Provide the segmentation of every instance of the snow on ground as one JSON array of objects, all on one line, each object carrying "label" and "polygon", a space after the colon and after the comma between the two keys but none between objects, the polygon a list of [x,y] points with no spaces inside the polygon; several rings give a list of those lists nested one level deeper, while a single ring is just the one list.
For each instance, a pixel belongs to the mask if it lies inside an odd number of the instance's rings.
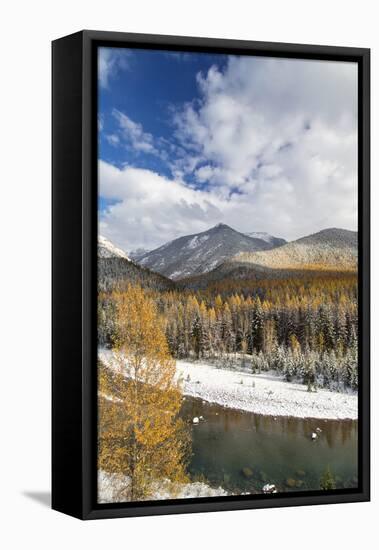
[{"label": "snow on ground", "polygon": [[[154,483],[153,494],[148,500],[166,500],[172,498],[178,499],[183,498],[190,498],[226,496],[227,492],[221,488],[212,488],[206,484],[201,482],[183,483],[174,483],[168,480],[162,480]],[[107,503],[124,502],[128,501],[128,493],[129,477],[119,474],[108,474],[100,469],[98,476],[98,503]]]},{"label": "snow on ground", "polygon": [[260,374],[251,374],[235,370],[225,370],[205,363],[177,360],[177,374],[183,378],[184,386],[183,390],[185,395],[196,397],[212,403],[216,403],[225,407],[238,409],[260,414],[276,416],[291,416],[304,418],[341,419],[356,419],[358,414],[357,394],[333,392],[325,389],[320,389],[316,392],[308,392],[305,385],[285,381],[273,372],[267,372]]},{"label": "snow on ground", "polygon": [[[177,372],[177,377],[183,379],[183,394],[195,397],[211,403],[215,403],[225,407],[248,411],[253,413],[274,416],[290,416],[304,418],[337,419],[356,419],[358,415],[358,399],[355,393],[341,393],[319,388],[317,392],[307,392],[307,386],[299,383],[288,382],[274,372],[266,372],[259,374],[252,374],[237,370],[224,369],[199,361],[191,361],[177,360],[176,364]],[[99,349],[99,358],[109,366],[112,362],[112,350]]]}]

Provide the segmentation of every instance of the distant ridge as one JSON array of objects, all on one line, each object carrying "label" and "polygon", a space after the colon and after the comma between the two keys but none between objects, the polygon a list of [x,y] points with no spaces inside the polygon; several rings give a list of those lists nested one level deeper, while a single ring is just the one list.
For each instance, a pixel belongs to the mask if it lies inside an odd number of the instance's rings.
[{"label": "distant ridge", "polygon": [[[98,245],[98,260],[99,288],[106,289],[131,283],[145,287],[163,290],[174,288],[174,281],[182,280],[186,284],[203,286],[207,281],[229,279],[263,278],[267,276],[284,276],[287,270],[302,271],[306,270],[323,271],[356,271],[358,257],[357,232],[336,228],[329,228],[275,247],[265,240],[240,233],[225,224],[219,224],[204,232],[178,238],[144,255],[138,260],[131,260],[126,253],[104,237],[99,236]],[[260,233],[254,233],[266,238],[274,237]]]},{"label": "distant ridge", "polygon": [[144,288],[149,288],[157,290],[169,290],[174,288],[174,282],[161,275],[153,272],[136,264],[136,263],[129,259],[125,252],[120,249],[103,236],[99,236],[98,241],[98,289],[102,291],[107,291],[126,288],[128,284],[137,284]]},{"label": "distant ridge", "polygon": [[357,245],[357,232],[334,228],[330,228],[288,243],[282,246],[270,250],[251,253],[241,253],[227,260],[208,273],[183,280],[181,284],[185,287],[194,289],[207,287],[211,282],[218,282],[226,279],[233,280],[259,280],[269,278],[279,278],[303,274],[307,271],[311,271],[315,274],[321,271],[332,273],[349,271],[353,272],[357,271],[358,250]]},{"label": "distant ridge", "polygon": [[336,228],[329,228],[288,243],[282,246],[266,252],[246,253],[242,253],[235,256],[232,261],[252,264],[277,269],[316,267],[322,268],[357,269],[357,232]]},{"label": "distant ridge", "polygon": [[225,224],[220,223],[206,231],[178,238],[144,255],[138,260],[139,264],[173,279],[177,280],[194,275],[208,272],[235,255],[242,252],[252,252],[272,249],[273,245],[260,238],[251,237],[237,231]]},{"label": "distant ridge", "polygon": [[150,250],[143,248],[137,248],[137,249],[130,251],[129,255],[130,259],[131,259],[138,262],[139,258],[140,259],[149,252],[150,252]]},{"label": "distant ridge", "polygon": [[246,235],[254,238],[258,238],[266,242],[271,245],[272,249],[273,248],[286,244],[287,242],[285,239],[277,237],[265,232],[252,232],[248,233],[245,233]]},{"label": "distant ridge", "polygon": [[109,240],[105,237],[99,234],[98,241],[98,257],[105,258],[109,258],[116,257],[123,258],[127,260],[130,260],[126,253],[121,249],[117,247]]}]

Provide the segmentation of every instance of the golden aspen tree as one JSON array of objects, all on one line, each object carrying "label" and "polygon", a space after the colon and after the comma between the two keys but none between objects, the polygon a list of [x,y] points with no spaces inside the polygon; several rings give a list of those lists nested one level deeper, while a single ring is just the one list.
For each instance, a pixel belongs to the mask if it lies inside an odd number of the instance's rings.
[{"label": "golden aspen tree", "polygon": [[296,336],[297,335],[291,334],[290,337],[290,345],[293,353],[297,356],[300,354],[301,348],[300,344]]},{"label": "golden aspen tree", "polygon": [[173,482],[183,482],[188,481],[185,468],[189,450],[189,436],[184,423],[178,416],[182,399],[180,384],[175,379],[175,363],[170,355],[161,320],[154,303],[140,287],[129,286],[126,292],[114,293],[112,297],[116,305],[117,317],[117,334],[114,345],[114,361],[108,366],[99,366],[99,444],[98,467],[110,473],[121,473],[128,477],[129,484],[126,490],[127,499],[133,501],[151,499],[157,482],[168,479]]},{"label": "golden aspen tree", "polygon": [[276,327],[274,319],[268,319],[264,322],[263,329],[263,352],[266,354],[271,354],[275,350],[277,342],[276,333]]},{"label": "golden aspen tree", "polygon": [[221,312],[223,305],[223,301],[220,295],[218,294],[215,299],[215,307],[216,315],[217,315]]}]

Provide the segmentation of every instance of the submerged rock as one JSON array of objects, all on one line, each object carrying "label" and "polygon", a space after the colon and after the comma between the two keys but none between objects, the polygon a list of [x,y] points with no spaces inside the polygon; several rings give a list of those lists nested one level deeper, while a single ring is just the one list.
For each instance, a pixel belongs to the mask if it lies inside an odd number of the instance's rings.
[{"label": "submerged rock", "polygon": [[296,475],[299,477],[305,477],[306,473],[304,470],[300,469],[296,471]]},{"label": "submerged rock", "polygon": [[253,471],[252,469],[248,467],[243,467],[241,471],[245,478],[246,477],[248,479],[252,477],[253,477]]},{"label": "submerged rock", "polygon": [[295,488],[296,486],[296,480],[292,478],[287,478],[286,481],[286,486],[290,488]]}]

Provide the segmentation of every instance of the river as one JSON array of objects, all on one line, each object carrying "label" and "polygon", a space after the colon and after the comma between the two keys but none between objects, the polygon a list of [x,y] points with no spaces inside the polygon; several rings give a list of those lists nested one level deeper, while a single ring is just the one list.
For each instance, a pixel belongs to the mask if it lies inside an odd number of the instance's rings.
[{"label": "river", "polygon": [[[190,424],[192,433],[192,457],[189,464],[189,473],[193,480],[200,479],[215,487],[221,486],[232,494],[251,493],[261,493],[264,483],[274,483],[279,491],[320,490],[320,479],[325,469],[329,467],[338,488],[351,488],[357,486],[357,467],[358,457],[357,444],[358,428],[356,420],[321,420],[266,416],[227,408],[186,396],[180,415]],[[192,423],[192,418],[201,416],[205,418],[196,425]],[[316,440],[311,439],[312,431],[318,434]]]}]

